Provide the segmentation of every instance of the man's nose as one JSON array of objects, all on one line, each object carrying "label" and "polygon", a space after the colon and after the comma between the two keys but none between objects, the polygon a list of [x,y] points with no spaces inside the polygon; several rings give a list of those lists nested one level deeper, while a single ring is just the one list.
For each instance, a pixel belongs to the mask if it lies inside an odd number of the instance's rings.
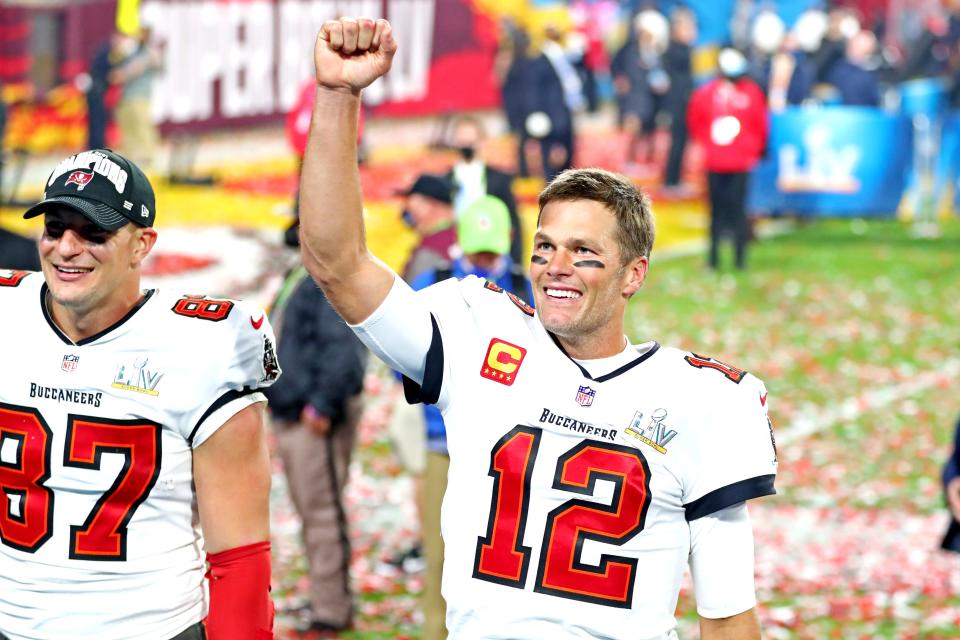
[{"label": "man's nose", "polygon": [[66,229],[61,236],[56,242],[58,251],[65,256],[76,255],[82,250],[83,240],[75,230],[71,229]]},{"label": "man's nose", "polygon": [[548,274],[553,275],[567,274],[572,271],[573,257],[568,251],[562,248],[557,248],[552,254],[549,259],[547,266],[547,270]]}]

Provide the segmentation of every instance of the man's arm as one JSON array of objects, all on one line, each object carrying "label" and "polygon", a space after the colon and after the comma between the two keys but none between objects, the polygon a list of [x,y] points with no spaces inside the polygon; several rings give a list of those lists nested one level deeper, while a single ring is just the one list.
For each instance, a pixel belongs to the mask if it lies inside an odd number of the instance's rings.
[{"label": "man's arm", "polygon": [[755,609],[751,609],[736,615],[718,619],[700,618],[700,628],[701,640],[761,640],[760,628]]},{"label": "man's arm", "polygon": [[366,319],[387,296],[395,277],[388,267],[371,255],[366,248],[359,175],[357,164],[357,125],[361,90],[389,71],[396,48],[390,24],[386,20],[354,19],[344,18],[325,22],[317,37],[314,54],[317,85],[317,94],[302,167],[299,205],[302,261],[313,278],[323,289],[331,303],[348,323],[357,324]]},{"label": "man's arm", "polygon": [[210,603],[205,625],[209,640],[260,640],[272,637],[273,609],[270,594],[269,496],[271,479],[269,458],[263,421],[263,403],[255,403],[239,411],[194,450],[193,470],[201,525],[207,554]]},{"label": "man's arm", "polygon": [[269,455],[266,443],[263,416],[263,403],[255,403],[238,412],[205,441],[194,450],[193,468],[201,526],[207,553],[214,553],[262,541],[269,540],[269,496],[271,481]]},{"label": "man's arm", "polygon": [[689,561],[700,618],[701,636],[703,640],[760,640],[760,628],[755,614],[754,553],[752,529],[746,504],[739,503],[690,522],[691,550]]}]

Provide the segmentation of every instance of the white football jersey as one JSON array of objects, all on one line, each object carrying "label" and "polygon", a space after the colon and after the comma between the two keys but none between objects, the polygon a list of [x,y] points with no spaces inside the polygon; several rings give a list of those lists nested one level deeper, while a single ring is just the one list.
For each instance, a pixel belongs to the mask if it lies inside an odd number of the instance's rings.
[{"label": "white football jersey", "polygon": [[41,273],[0,272],[0,335],[5,335],[0,383],[0,631],[12,640],[37,639],[166,640],[205,617],[204,555],[192,478],[192,452],[239,410],[266,398],[257,390],[270,385],[279,376],[271,326],[261,311],[239,302],[151,291],[137,307],[110,328],[75,345],[52,322],[43,303],[46,287]]},{"label": "white football jersey", "polygon": [[690,553],[690,521],[752,498],[775,493],[776,453],[766,409],[767,393],[761,381],[746,372],[704,356],[651,344],[616,371],[589,373],[565,354],[526,305],[482,280],[470,277],[441,283],[416,294],[427,303],[437,323],[421,386],[406,382],[413,397],[438,403],[446,422],[451,463],[442,514],[445,559],[443,582],[451,639],[523,639],[566,638],[654,639],[670,637],[683,572]]}]

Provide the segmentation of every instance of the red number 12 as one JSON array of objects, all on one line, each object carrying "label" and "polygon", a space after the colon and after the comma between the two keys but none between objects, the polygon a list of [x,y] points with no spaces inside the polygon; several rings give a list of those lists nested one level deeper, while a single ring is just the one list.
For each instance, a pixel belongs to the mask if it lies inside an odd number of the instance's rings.
[{"label": "red number 12", "polygon": [[[611,505],[604,505],[591,501],[571,499],[551,511],[547,517],[534,591],[561,597],[621,608],[630,608],[638,559],[604,554],[596,567],[581,563],[580,554],[584,541],[591,539],[620,546],[643,529],[650,500],[648,464],[637,449],[610,443],[583,441],[559,458],[554,476],[553,489],[593,496],[597,479],[613,481],[615,488]],[[491,453],[490,475],[495,479],[487,535],[478,539],[473,574],[474,578],[522,589],[526,582],[531,550],[521,544],[526,524],[533,468],[543,430],[518,425],[499,440]]]}]

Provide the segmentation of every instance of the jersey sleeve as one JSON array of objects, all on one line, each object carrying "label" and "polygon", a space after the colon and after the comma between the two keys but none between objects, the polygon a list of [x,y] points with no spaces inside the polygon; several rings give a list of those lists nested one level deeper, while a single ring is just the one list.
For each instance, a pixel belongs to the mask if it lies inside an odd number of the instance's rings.
[{"label": "jersey sleeve", "polygon": [[744,612],[756,606],[756,597],[754,575],[754,548],[752,528],[747,507],[744,503],[739,503],[690,522],[691,544],[689,563],[693,581],[698,614],[705,618],[724,618]]},{"label": "jersey sleeve", "polygon": [[417,292],[418,302],[430,311],[431,319],[431,342],[424,361],[423,378],[419,383],[409,378],[404,378],[404,390],[407,401],[413,403],[435,404],[442,407],[446,400],[448,387],[444,383],[449,377],[449,371],[453,362],[453,346],[458,341],[457,332],[473,323],[469,310],[469,291],[474,287],[481,286],[484,281],[474,276],[469,276],[463,279],[450,278],[432,285]]},{"label": "jersey sleeve", "polygon": [[[774,482],[777,468],[777,458],[772,425],[767,412],[767,391],[761,380],[745,373],[738,383],[722,378],[712,381],[698,403],[701,409],[696,419],[696,441],[688,458],[683,499],[687,520],[692,521],[738,503],[762,496],[775,494]],[[712,375],[715,371],[703,371],[694,375]]]},{"label": "jersey sleeve", "polygon": [[201,444],[237,413],[251,404],[267,401],[261,390],[272,385],[281,373],[276,353],[274,331],[264,311],[240,301],[234,301],[234,310],[221,322],[213,323],[205,351],[209,365],[206,369],[207,380],[199,382],[205,387],[205,396],[209,402],[201,402],[189,422],[194,426],[188,438],[194,448]]}]

